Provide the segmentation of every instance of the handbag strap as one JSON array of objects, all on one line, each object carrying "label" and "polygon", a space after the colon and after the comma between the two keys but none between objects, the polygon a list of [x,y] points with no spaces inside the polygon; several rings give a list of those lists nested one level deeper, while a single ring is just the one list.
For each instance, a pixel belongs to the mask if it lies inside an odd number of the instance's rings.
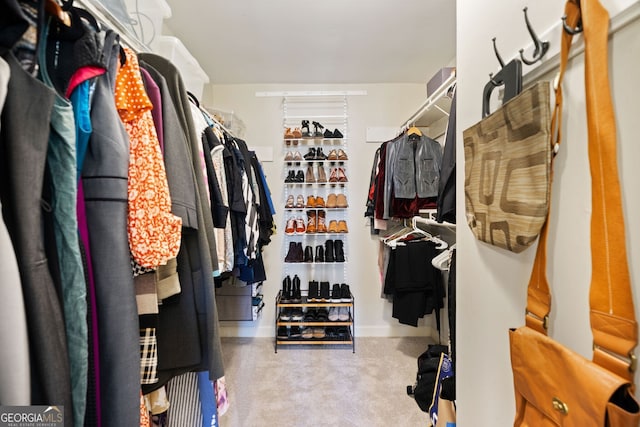
[{"label": "handbag strap", "polygon": [[[590,320],[593,337],[593,361],[611,371],[632,382],[635,369],[635,357],[633,351],[637,343],[637,328],[626,251],[624,222],[617,163],[615,122],[608,73],[608,38],[609,16],[598,0],[568,0],[565,7],[567,26],[574,27],[582,24],[584,34],[585,54],[585,77],[588,135],[588,146],[592,188],[591,244],[592,272],[590,291]],[[546,274],[546,253],[549,213],[542,229],[528,288],[526,319],[526,325],[546,335],[551,302],[551,297]],[[573,37],[568,31],[563,31],[561,46],[561,61],[556,90],[556,103],[552,119],[553,144],[557,147],[561,141],[562,107],[562,82]]]}]

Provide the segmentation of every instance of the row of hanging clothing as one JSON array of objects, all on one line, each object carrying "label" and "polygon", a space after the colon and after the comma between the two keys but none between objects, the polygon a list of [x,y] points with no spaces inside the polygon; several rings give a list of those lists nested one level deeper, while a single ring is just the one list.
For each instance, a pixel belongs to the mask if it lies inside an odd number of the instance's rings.
[{"label": "row of hanging clothing", "polygon": [[0,201],[3,213],[0,228],[0,319],[0,405],[54,405],[64,408],[64,426],[128,426],[137,425],[212,426],[228,404],[224,387],[224,373],[214,289],[216,277],[233,274],[250,280],[265,273],[260,254],[273,232],[273,202],[258,159],[245,142],[227,133],[187,92],[178,69],[168,60],[152,53],[137,53],[121,44],[117,33],[97,23],[91,14],[67,2],[64,10],[53,0],[0,0]]},{"label": "row of hanging clothing", "polygon": [[369,188],[364,216],[370,218],[371,232],[376,233],[386,229],[387,220],[394,218],[411,218],[425,209],[436,209],[437,213],[436,218],[438,222],[455,223],[455,132],[456,102],[454,93],[452,101],[446,133],[444,147],[438,142],[423,134],[421,130],[414,126],[405,130],[394,139],[382,143],[376,151],[371,171]]}]

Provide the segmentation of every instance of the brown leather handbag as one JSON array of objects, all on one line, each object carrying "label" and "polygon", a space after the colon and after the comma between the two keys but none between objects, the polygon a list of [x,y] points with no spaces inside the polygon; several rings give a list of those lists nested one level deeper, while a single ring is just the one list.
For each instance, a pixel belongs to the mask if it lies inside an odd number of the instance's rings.
[{"label": "brown leather handbag", "polygon": [[[593,337],[593,360],[588,360],[546,336],[551,299],[546,273],[547,221],[542,229],[528,289],[525,326],[510,331],[511,359],[516,401],[516,414],[514,426],[540,427],[551,426],[570,426],[581,427],[596,426],[623,427],[640,425],[640,409],[633,395],[633,382],[636,360],[633,352],[637,342],[637,329],[625,245],[625,233],[616,155],[616,131],[608,77],[608,13],[597,0],[568,0],[566,6],[567,24],[574,27],[581,21],[584,32],[588,146],[592,180],[592,204],[591,237],[592,275],[590,293],[590,320]],[[560,137],[562,98],[561,86],[558,82],[552,130],[556,128],[556,142]],[[566,67],[572,36],[563,30],[561,52],[560,83]]]}]

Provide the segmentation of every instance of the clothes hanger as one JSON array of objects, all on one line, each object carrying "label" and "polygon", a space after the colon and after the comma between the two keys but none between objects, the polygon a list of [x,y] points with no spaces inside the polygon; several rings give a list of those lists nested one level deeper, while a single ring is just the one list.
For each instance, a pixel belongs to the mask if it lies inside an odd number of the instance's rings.
[{"label": "clothes hanger", "polygon": [[421,136],[423,135],[420,129],[414,125],[407,130],[407,135],[409,136],[414,135]]},{"label": "clothes hanger", "polygon": [[65,26],[70,27],[71,25],[71,18],[67,10],[62,7],[56,0],[45,0],[45,10],[48,15],[52,17]]}]

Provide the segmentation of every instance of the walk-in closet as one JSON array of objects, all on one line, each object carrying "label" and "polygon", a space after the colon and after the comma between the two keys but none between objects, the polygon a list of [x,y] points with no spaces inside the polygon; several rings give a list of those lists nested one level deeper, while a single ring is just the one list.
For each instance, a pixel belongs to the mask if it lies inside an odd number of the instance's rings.
[{"label": "walk-in closet", "polygon": [[625,0],[354,1],[0,0],[0,426],[129,427],[221,427],[328,426],[477,427],[549,425],[640,425],[636,364],[640,284],[640,192],[635,191],[640,150],[636,140],[640,93],[640,0]]}]

